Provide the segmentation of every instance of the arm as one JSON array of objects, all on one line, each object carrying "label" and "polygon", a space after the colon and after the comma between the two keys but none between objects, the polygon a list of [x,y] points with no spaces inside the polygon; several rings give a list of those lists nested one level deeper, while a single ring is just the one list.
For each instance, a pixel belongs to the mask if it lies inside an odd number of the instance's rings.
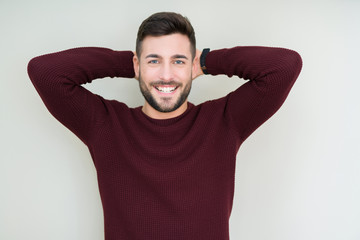
[{"label": "arm", "polygon": [[259,47],[236,47],[234,48],[211,51],[206,58],[206,66],[208,73],[212,75],[225,74],[230,77],[235,75],[241,78],[250,80],[235,91],[231,93],[225,98],[226,102],[225,116],[227,120],[237,133],[242,143],[244,140],[279,109],[285,100],[300,72],[302,67],[302,61],[300,56],[297,52],[290,50],[281,48]]},{"label": "arm", "polygon": [[103,102],[103,98],[90,92],[81,86],[81,84],[89,83],[98,78],[111,77],[118,77],[131,78],[135,75],[133,70],[132,61],[133,53],[130,51],[115,51],[104,48],[87,47],[89,48],[77,48],[41,56],[32,59],[28,65],[28,73],[32,82],[46,106],[52,115],[73,132],[85,143],[89,137],[91,128],[100,123],[107,113],[107,109]]}]

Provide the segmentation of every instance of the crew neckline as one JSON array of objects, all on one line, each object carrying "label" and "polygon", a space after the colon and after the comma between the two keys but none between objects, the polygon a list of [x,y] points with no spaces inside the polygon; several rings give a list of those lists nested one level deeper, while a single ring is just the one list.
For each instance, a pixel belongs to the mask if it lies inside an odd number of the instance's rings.
[{"label": "crew neckline", "polygon": [[152,118],[145,114],[142,110],[142,106],[135,108],[136,113],[142,118],[154,124],[162,126],[167,126],[178,122],[187,115],[194,106],[195,105],[187,101],[187,108],[183,113],[178,116],[172,118],[164,119],[158,119]]}]

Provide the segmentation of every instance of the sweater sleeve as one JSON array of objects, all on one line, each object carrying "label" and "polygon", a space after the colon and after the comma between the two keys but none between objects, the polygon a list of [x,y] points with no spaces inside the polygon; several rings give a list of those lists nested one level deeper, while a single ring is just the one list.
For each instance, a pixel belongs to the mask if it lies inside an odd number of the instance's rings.
[{"label": "sweater sleeve", "polygon": [[265,47],[236,47],[234,48],[211,51],[206,58],[206,64],[209,74],[216,75],[221,74],[225,74],[230,77],[234,75],[249,81],[244,84],[237,89],[226,96],[226,105],[224,114],[230,125],[237,133],[242,142],[254,131],[277,111],[284,102],[300,72],[302,67],[302,59],[298,53],[289,49]]},{"label": "sweater sleeve", "polygon": [[92,129],[103,122],[107,114],[107,109],[103,98],[90,92],[80,85],[91,82],[95,79],[107,77],[116,77],[131,78],[135,76],[132,61],[133,53],[130,51],[115,51],[105,48],[85,47],[83,48],[76,48],[36,57],[31,60],[28,65],[28,73],[31,80],[36,89],[47,108],[53,116],[74,133],[86,144],[91,134]]}]

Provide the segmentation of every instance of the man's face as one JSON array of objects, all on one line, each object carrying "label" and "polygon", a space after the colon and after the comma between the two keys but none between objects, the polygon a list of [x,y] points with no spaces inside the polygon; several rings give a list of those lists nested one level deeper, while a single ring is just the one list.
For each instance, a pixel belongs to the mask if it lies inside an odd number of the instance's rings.
[{"label": "man's face", "polygon": [[193,64],[189,38],[185,35],[179,34],[173,34],[157,37],[149,36],[144,39],[142,43],[142,50],[140,58],[134,57],[134,69],[140,85],[140,89],[146,101],[144,107],[154,109],[159,112],[171,112],[175,111],[179,108],[184,108],[191,88],[192,79]]}]

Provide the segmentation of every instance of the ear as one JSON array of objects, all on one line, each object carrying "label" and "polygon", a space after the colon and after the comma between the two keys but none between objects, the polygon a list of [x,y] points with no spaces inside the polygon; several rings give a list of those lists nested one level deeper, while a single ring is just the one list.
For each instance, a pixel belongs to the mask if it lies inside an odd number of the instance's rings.
[{"label": "ear", "polygon": [[134,52],[133,60],[133,64],[135,75],[135,79],[139,80],[139,60],[137,56],[136,52]]},{"label": "ear", "polygon": [[198,71],[198,67],[199,61],[198,56],[195,56],[193,60],[192,67],[192,72],[195,73]]},{"label": "ear", "polygon": [[204,74],[203,73],[203,72],[201,68],[200,62],[200,58],[202,51],[198,50],[196,51],[196,55],[194,59],[192,68],[193,72],[193,76],[192,74],[193,80],[199,76]]}]

